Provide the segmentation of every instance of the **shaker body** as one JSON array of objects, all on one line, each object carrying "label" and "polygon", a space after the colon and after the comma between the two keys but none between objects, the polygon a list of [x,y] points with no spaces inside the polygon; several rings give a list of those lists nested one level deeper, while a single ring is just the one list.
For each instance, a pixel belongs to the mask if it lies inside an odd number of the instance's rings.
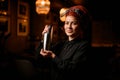
[{"label": "shaker body", "polygon": [[52,33],[52,26],[51,25],[47,26],[49,27],[48,30],[49,28],[48,32],[44,33],[43,40],[43,49],[45,50],[49,50],[50,48],[51,41]]}]

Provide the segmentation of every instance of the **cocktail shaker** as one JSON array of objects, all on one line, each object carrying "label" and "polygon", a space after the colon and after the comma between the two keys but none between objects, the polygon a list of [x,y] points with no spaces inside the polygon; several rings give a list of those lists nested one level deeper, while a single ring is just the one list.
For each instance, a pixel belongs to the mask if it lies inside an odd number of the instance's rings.
[{"label": "cocktail shaker", "polygon": [[43,49],[45,50],[49,50],[50,48],[51,43],[52,39],[53,31],[52,25],[49,25],[48,28],[48,32],[44,33],[43,38]]}]

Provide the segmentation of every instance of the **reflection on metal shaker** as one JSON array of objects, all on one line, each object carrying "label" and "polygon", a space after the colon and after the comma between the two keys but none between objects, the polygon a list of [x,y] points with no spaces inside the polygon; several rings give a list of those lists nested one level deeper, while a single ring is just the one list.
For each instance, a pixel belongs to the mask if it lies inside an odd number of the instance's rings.
[{"label": "reflection on metal shaker", "polygon": [[52,25],[49,25],[48,28],[49,29],[48,32],[44,33],[43,40],[43,49],[45,50],[49,50],[50,49],[50,45],[52,40],[52,33],[53,33],[52,29]]}]

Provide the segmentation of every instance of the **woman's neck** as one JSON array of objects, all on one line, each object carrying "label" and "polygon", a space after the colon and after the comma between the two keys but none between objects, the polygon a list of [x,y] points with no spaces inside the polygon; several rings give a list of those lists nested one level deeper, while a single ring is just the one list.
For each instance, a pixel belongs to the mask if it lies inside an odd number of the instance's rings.
[{"label": "woman's neck", "polygon": [[69,36],[68,39],[69,41],[73,40],[78,37],[80,37],[80,35],[78,35],[74,37]]},{"label": "woman's neck", "polygon": [[70,41],[74,39],[74,37],[68,37],[69,42]]}]

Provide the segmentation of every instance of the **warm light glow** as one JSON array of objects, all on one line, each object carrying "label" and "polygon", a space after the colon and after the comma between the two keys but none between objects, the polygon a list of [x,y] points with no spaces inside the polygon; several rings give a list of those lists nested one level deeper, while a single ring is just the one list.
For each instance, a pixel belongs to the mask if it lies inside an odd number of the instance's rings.
[{"label": "warm light glow", "polygon": [[0,11],[0,14],[5,15],[9,14],[6,12],[8,11]]},{"label": "warm light glow", "polygon": [[64,15],[66,10],[68,10],[68,8],[61,8],[60,11],[60,19],[63,23],[65,20],[65,15]]},{"label": "warm light glow", "polygon": [[43,5],[45,5],[45,1],[41,1],[41,5],[45,6]]},{"label": "warm light glow", "polygon": [[39,14],[48,14],[48,13],[50,10],[50,1],[48,0],[37,0],[36,3],[36,12]]}]

